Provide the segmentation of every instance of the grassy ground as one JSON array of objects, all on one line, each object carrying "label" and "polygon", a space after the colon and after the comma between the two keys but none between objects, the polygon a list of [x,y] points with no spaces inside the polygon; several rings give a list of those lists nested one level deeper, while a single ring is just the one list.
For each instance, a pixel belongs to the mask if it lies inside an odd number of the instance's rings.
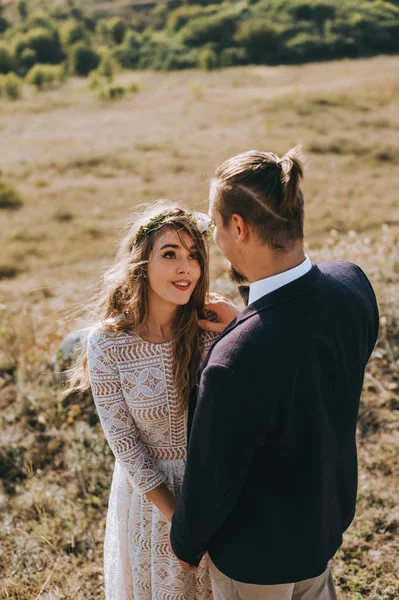
[{"label": "grassy ground", "polygon": [[[0,597],[22,600],[98,600],[102,598],[102,541],[112,462],[89,398],[62,398],[60,382],[50,365],[62,337],[78,324],[78,308],[91,295],[102,272],[112,259],[117,236],[127,214],[139,203],[163,196],[206,210],[207,182],[216,164],[233,154],[253,147],[283,153],[300,141],[310,162],[306,180],[308,252],[315,261],[345,258],[358,263],[367,271],[378,293],[382,316],[381,337],[367,374],[359,426],[360,484],[357,516],[333,565],[342,600],[392,600],[399,597],[398,506],[399,314],[396,303],[399,293],[399,205],[396,192],[399,182],[399,57],[383,57],[370,60],[275,68],[258,67],[238,68],[212,73],[197,72],[120,74],[120,82],[139,80],[140,92],[115,103],[101,101],[78,80],[69,80],[62,89],[36,94],[26,89],[22,100],[14,103],[0,100],[0,164],[3,179],[20,190],[25,204],[17,211],[0,210],[1,227],[0,284],[0,477],[0,508],[2,523],[0,530]],[[235,289],[226,279],[226,264],[215,247],[212,251],[212,287],[234,297]]]}]

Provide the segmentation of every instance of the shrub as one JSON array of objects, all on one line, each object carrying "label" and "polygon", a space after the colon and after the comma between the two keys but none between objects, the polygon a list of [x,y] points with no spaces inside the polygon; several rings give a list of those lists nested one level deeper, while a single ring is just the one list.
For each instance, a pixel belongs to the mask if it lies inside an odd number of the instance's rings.
[{"label": "shrub", "polygon": [[172,38],[168,36],[163,32],[156,32],[152,34],[146,32],[143,36],[140,51],[138,67],[146,69],[148,68],[158,70],[172,70],[196,67],[198,64],[198,52],[196,49],[188,51],[186,47]]},{"label": "shrub", "polygon": [[40,90],[57,86],[62,82],[63,76],[63,70],[62,66],[49,65],[35,64],[30,70],[26,76],[26,81]]},{"label": "shrub", "polygon": [[142,44],[140,48],[138,67],[145,69],[149,68],[157,70],[164,70],[171,53],[171,46],[173,42],[162,32],[157,32],[152,34],[146,31],[142,38]]},{"label": "shrub", "polygon": [[11,72],[4,76],[3,86],[3,90],[5,94],[8,98],[12,100],[16,100],[20,98],[22,94],[22,81],[15,73]]},{"label": "shrub", "polygon": [[314,61],[328,59],[330,52],[333,56],[333,50],[329,46],[326,39],[321,37],[317,34],[310,34],[303,32],[288,41],[286,47],[285,53],[287,58],[290,62],[303,62],[307,60],[311,60]]},{"label": "shrub", "polygon": [[98,53],[83,42],[79,42],[72,47],[70,55],[70,64],[71,70],[75,75],[86,76],[98,67],[100,61],[100,57]]},{"label": "shrub", "polygon": [[105,87],[98,88],[98,94],[101,99],[108,100],[114,100],[123,98],[127,93],[135,93],[139,92],[140,88],[139,84],[137,82],[133,82],[126,86],[116,85],[112,85]]},{"label": "shrub", "polygon": [[12,55],[8,48],[4,43],[0,43],[0,73],[5,74],[13,70],[14,66],[14,60]]},{"label": "shrub", "polygon": [[116,44],[120,45],[123,41],[128,28],[128,23],[123,19],[118,17],[114,17],[108,22],[107,27],[111,40]]},{"label": "shrub", "polygon": [[137,93],[140,91],[140,87],[139,83],[135,82],[131,82],[127,87],[128,92],[133,93]]},{"label": "shrub", "polygon": [[27,0],[19,0],[17,7],[21,19],[24,20],[28,17],[28,11]]},{"label": "shrub", "polygon": [[162,61],[159,61],[154,68],[168,71],[194,68],[198,66],[199,52],[196,50],[188,52],[183,47],[167,48],[167,51]]},{"label": "shrub", "polygon": [[300,1],[292,5],[292,10],[294,21],[302,20],[309,21],[315,24],[320,34],[323,34],[325,23],[330,19],[335,19],[336,7],[332,1],[320,0],[315,0],[311,1],[307,1]]},{"label": "shrub", "polygon": [[192,6],[182,6],[171,12],[167,20],[166,26],[168,30],[173,32],[177,32],[191,20],[196,17],[204,14],[204,10],[202,6],[194,5]]},{"label": "shrub", "polygon": [[351,30],[350,34],[354,39],[359,48],[361,54],[384,52],[396,52],[399,48],[399,11],[395,21],[391,21],[389,15],[380,14],[371,8],[368,15],[363,15],[355,12],[348,21]]},{"label": "shrub", "polygon": [[88,88],[92,90],[95,90],[101,88],[103,84],[103,77],[95,70],[89,74],[88,81]]},{"label": "shrub", "polygon": [[204,49],[200,54],[198,60],[198,66],[203,69],[210,71],[215,69],[218,65],[218,58],[216,52],[211,49]]},{"label": "shrub", "polygon": [[17,277],[20,272],[20,268],[17,267],[13,265],[0,264],[0,280],[5,279],[12,279],[16,277]]},{"label": "shrub", "polygon": [[259,21],[257,20],[249,20],[242,23],[237,32],[234,38],[245,50],[249,61],[255,63],[275,63],[279,61],[282,44],[282,39],[280,31],[277,26],[266,20]]},{"label": "shrub", "polygon": [[224,49],[221,53],[219,61],[221,67],[227,67],[248,64],[248,56],[244,48],[238,48],[232,47]]},{"label": "shrub", "polygon": [[194,47],[203,45],[209,43],[213,43],[222,48],[231,45],[232,38],[236,30],[238,22],[238,16],[232,13],[224,14],[223,13],[210,16],[199,17],[187,23],[180,31],[178,35],[179,40],[185,45]]},{"label": "shrub", "polygon": [[15,54],[20,65],[26,66],[22,58],[23,52],[27,49],[35,53],[35,60],[43,64],[59,64],[65,57],[61,45],[57,30],[46,29],[42,27],[29,30],[23,37],[18,37],[15,41]]},{"label": "shrub", "polygon": [[88,41],[88,32],[85,26],[82,22],[71,19],[63,23],[60,29],[60,35],[62,43],[66,46],[70,46],[80,41]]},{"label": "shrub", "polygon": [[28,19],[26,23],[25,30],[30,30],[36,28],[43,28],[52,31],[56,29],[55,22],[50,15],[46,12],[42,11],[38,11],[31,15]]},{"label": "shrub", "polygon": [[126,87],[118,85],[113,85],[115,86],[110,86],[102,89],[99,94],[102,99],[110,100],[119,99],[125,96],[125,95],[127,91]]},{"label": "shrub", "polygon": [[108,51],[104,51],[102,54],[99,65],[97,69],[98,74],[106,78],[111,83],[115,75],[119,68],[119,65],[113,56]]},{"label": "shrub", "polygon": [[108,35],[108,30],[107,21],[103,19],[98,19],[95,26],[95,31],[96,35],[100,38],[100,41],[105,43],[107,41]]},{"label": "shrub", "polygon": [[35,51],[29,48],[25,48],[21,53],[18,63],[19,63],[19,72],[26,73],[37,61],[37,55]]},{"label": "shrub", "polygon": [[167,0],[166,2],[162,2],[158,3],[155,7],[151,9],[147,18],[149,28],[152,29],[161,30],[165,28],[168,15],[176,6],[181,0]]},{"label": "shrub", "polygon": [[113,50],[112,55],[123,68],[131,69],[137,67],[139,60],[140,48],[142,44],[142,36],[130,30],[126,35],[122,44]]},{"label": "shrub", "polygon": [[10,26],[10,24],[5,17],[3,17],[0,13],[0,33],[2,33],[6,31]]},{"label": "shrub", "polygon": [[23,205],[22,199],[19,193],[13,187],[9,185],[4,182],[0,181],[0,209],[6,209],[15,210],[19,208]]},{"label": "shrub", "polygon": [[[185,3],[189,5],[199,5],[204,7],[208,7],[209,3],[209,0],[185,0]],[[211,4],[213,5],[217,5],[222,3],[226,0],[212,0]]]}]

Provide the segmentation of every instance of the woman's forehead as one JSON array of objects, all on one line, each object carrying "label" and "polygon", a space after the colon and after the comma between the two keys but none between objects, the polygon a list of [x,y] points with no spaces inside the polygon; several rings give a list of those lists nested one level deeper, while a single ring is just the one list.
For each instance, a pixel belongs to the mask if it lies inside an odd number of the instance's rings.
[{"label": "woman's forehead", "polygon": [[195,247],[194,242],[192,238],[187,232],[183,231],[179,231],[168,229],[157,238],[155,246],[158,250],[164,246],[169,244],[181,248],[186,248],[184,249]]}]

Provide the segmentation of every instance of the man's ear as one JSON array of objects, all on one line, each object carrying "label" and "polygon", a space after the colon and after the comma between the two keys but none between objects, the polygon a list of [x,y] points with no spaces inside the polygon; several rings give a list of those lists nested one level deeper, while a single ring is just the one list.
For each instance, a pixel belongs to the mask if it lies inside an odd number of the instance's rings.
[{"label": "man's ear", "polygon": [[231,218],[231,223],[235,237],[237,242],[244,242],[248,240],[249,235],[250,231],[248,226],[240,214],[233,214]]}]

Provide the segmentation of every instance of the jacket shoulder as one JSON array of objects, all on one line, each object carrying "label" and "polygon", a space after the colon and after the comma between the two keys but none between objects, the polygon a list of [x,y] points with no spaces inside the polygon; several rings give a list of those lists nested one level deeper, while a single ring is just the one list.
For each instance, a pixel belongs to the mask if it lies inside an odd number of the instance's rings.
[{"label": "jacket shoulder", "polygon": [[362,269],[356,264],[348,261],[339,261],[335,262],[330,262],[318,263],[317,266],[324,275],[329,276],[338,280],[356,279],[365,280],[369,281],[366,275]]},{"label": "jacket shoulder", "polygon": [[317,265],[324,276],[324,281],[328,282],[336,288],[342,287],[341,288],[360,295],[367,296],[375,302],[375,294],[371,283],[364,271],[357,265],[351,262],[341,261],[342,262],[322,263]]}]

